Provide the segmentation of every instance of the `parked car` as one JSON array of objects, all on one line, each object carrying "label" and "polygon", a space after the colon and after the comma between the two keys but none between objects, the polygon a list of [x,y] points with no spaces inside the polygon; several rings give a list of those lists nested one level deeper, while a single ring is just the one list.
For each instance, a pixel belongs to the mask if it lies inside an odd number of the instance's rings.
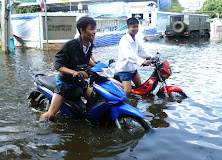
[{"label": "parked car", "polygon": [[209,16],[205,15],[195,14],[179,14],[175,15],[169,15],[168,18],[166,25],[166,29],[165,34],[167,37],[173,36],[171,37],[179,37],[183,36],[192,37],[197,37],[204,36],[209,38],[210,36],[210,25]]}]

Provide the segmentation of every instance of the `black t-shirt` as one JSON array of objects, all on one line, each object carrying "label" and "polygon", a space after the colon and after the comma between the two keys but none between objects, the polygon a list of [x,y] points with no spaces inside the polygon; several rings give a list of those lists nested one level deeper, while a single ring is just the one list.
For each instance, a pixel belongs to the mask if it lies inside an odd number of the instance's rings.
[{"label": "black t-shirt", "polygon": [[[81,41],[81,37],[78,37],[80,38],[70,40],[63,45],[61,49],[55,56],[54,68],[57,70],[62,67],[66,67],[70,69],[77,70],[77,65],[89,64],[89,61],[92,54],[92,50],[93,46],[92,42],[90,42],[91,44],[90,49],[89,47],[88,51],[86,55],[83,51],[83,45]],[[71,84],[76,84],[76,85],[80,84],[80,83],[77,78],[73,78],[73,76],[72,75],[59,73],[58,78],[61,81]]]}]

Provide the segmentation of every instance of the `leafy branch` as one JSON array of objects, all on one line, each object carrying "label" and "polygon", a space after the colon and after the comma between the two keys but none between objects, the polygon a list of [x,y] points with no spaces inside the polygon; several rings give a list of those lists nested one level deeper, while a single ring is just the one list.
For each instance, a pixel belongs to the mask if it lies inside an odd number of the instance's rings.
[{"label": "leafy branch", "polygon": [[[203,7],[198,11],[214,11],[219,13],[219,17],[222,18],[222,1],[220,0],[206,0],[203,5]],[[217,18],[217,15],[213,13],[209,13],[211,14],[208,14],[211,19],[213,18]]]}]

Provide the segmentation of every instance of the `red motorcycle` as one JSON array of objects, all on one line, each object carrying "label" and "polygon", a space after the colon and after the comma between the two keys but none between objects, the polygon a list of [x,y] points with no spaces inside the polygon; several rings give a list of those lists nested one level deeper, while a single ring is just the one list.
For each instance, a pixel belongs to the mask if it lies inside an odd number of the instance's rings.
[{"label": "red motorcycle", "polygon": [[[174,97],[180,95],[178,96],[182,96],[182,98],[187,98],[187,96],[183,91],[181,88],[174,86],[168,86],[166,82],[166,79],[168,79],[172,73],[171,71],[171,67],[168,62],[169,61],[165,60],[161,63],[159,59],[150,59],[151,64],[154,66],[154,71],[151,75],[149,79],[139,87],[137,88],[133,86],[131,92],[131,93],[140,95],[144,94],[148,94],[151,93],[157,86],[159,81],[161,84],[159,90],[157,93],[158,96],[163,96],[167,97],[171,96]],[[116,73],[113,78],[110,78],[110,79],[118,84],[123,87],[123,86],[119,78],[118,73]],[[109,65],[114,62],[114,60],[110,60],[109,63]]]}]

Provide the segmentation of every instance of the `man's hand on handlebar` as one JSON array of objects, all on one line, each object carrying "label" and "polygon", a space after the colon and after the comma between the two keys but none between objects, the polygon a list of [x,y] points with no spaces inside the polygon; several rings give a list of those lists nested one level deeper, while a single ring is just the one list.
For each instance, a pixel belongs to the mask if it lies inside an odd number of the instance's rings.
[{"label": "man's hand on handlebar", "polygon": [[82,79],[87,79],[88,78],[88,74],[84,71],[75,71],[73,75],[73,77],[78,77],[79,79],[84,78]]},{"label": "man's hand on handlebar", "polygon": [[154,56],[154,57],[151,58],[151,57],[146,58],[146,61],[143,62],[142,66],[148,66],[152,64],[153,63],[158,62],[156,61],[160,58],[158,56]]},{"label": "man's hand on handlebar", "polygon": [[151,62],[146,60],[146,61],[143,62],[142,66],[147,66],[151,65]]}]

